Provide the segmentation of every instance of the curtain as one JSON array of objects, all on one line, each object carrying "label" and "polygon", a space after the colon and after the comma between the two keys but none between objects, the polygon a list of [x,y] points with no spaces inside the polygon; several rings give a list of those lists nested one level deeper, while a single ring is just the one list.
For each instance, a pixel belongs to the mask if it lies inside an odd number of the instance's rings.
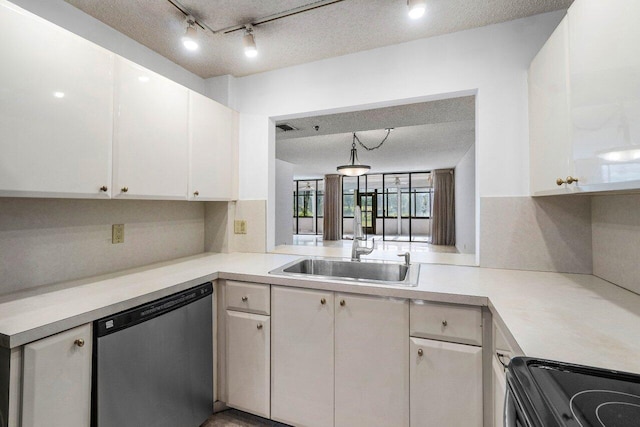
[{"label": "curtain", "polygon": [[434,170],[433,189],[432,240],[431,244],[438,245],[446,245],[451,246],[455,245],[455,211],[454,188],[454,169]]},{"label": "curtain", "polygon": [[341,223],[342,219],[341,210],[341,200],[342,196],[341,191],[341,175],[335,174],[331,175],[325,175],[324,185],[325,183],[323,230],[323,239],[324,241],[341,239]]}]

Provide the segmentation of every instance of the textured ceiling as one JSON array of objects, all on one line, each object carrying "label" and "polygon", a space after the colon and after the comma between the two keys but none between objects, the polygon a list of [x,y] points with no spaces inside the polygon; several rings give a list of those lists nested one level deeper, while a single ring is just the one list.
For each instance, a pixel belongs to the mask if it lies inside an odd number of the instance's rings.
[{"label": "textured ceiling", "polygon": [[[357,144],[360,163],[372,166],[371,173],[410,171],[422,171],[455,166],[474,143],[475,139],[475,97],[463,97],[423,103],[290,120],[285,121],[300,130],[285,132],[278,131],[276,135],[276,158],[294,164],[294,178],[299,179],[321,177],[329,173],[336,173],[336,167],[348,162],[352,139],[352,132],[356,131],[360,140],[369,147],[377,145],[387,133],[382,128],[395,127],[388,139],[379,149],[368,151]],[[317,123],[321,129],[316,132],[313,128]]]},{"label": "textured ceiling", "polygon": [[[242,30],[227,35],[200,31],[200,49],[192,53],[183,48],[180,39],[184,31],[184,15],[166,0],[64,0],[203,78],[228,74],[242,76],[388,45],[497,23],[555,10],[566,9],[574,0],[428,0],[428,12],[423,18],[413,21],[408,18],[406,0],[347,0],[254,27],[259,52],[258,58],[249,59],[244,56],[241,46]],[[312,0],[181,0],[182,4],[210,28],[217,30],[234,25],[249,23],[259,18],[315,2]]]}]

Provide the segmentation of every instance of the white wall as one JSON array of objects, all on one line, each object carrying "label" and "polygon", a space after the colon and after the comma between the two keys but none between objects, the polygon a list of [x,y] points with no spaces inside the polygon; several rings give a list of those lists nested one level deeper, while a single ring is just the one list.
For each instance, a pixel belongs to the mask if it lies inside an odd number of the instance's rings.
[{"label": "white wall", "polygon": [[[62,0],[10,0],[15,4],[104,48],[168,78],[206,96],[204,80],[161,55],[112,28]],[[35,35],[24,34],[23,37],[30,37]]]},{"label": "white wall", "polygon": [[476,174],[475,161],[475,145],[472,146],[459,162],[456,166],[454,175],[455,179],[455,215],[456,247],[460,253],[476,253],[476,182],[475,178]]},{"label": "white wall", "polygon": [[[528,195],[528,139],[527,72],[529,64],[563,16],[565,12],[554,12],[528,18],[447,35],[414,41],[235,79],[232,84],[236,107],[240,112],[263,116],[264,120],[305,116],[423,101],[458,95],[477,94],[476,135],[479,190],[481,196],[507,196]],[[251,181],[241,176],[240,197],[250,190],[253,198],[271,198],[268,190],[246,189],[258,182],[274,178],[269,166],[270,161],[264,145],[275,146],[275,137],[269,138],[269,128],[252,129],[252,138],[241,141],[241,171],[245,164],[251,168]],[[274,237],[272,232],[268,239],[268,245],[273,245]],[[274,230],[274,222],[269,221],[268,230]],[[272,205],[268,210],[275,212]]]},{"label": "white wall", "polygon": [[276,159],[276,196],[275,201],[276,205],[275,244],[280,245],[286,244],[289,245],[293,244],[293,199],[292,195],[293,171],[293,164],[280,160]]}]

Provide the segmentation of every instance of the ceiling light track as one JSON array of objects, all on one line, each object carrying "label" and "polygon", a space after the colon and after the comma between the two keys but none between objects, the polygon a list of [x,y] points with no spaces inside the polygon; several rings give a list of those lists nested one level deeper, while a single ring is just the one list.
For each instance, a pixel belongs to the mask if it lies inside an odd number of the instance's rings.
[{"label": "ceiling light track", "polygon": [[[274,14],[263,17],[253,20],[250,24],[254,26],[262,25],[277,20],[324,7],[344,1],[345,0],[322,0]],[[221,33],[228,34],[237,31],[244,30],[247,24],[241,24],[228,27],[213,31],[213,33]],[[171,2],[176,0],[167,0]]]},{"label": "ceiling light track", "polygon": [[[186,16],[185,17],[193,16],[193,13],[190,11],[183,5],[178,1],[176,0],[166,0],[182,13]],[[202,29],[205,30],[215,33],[215,31],[213,30],[205,23],[201,21],[194,18],[194,23]]]}]

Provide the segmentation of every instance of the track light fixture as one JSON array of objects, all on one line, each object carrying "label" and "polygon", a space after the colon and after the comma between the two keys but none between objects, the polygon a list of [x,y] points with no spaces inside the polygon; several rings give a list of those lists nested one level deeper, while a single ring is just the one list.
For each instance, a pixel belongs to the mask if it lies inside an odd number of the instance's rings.
[{"label": "track light fixture", "polygon": [[196,21],[194,17],[189,14],[186,18],[187,27],[183,36],[182,41],[185,48],[191,51],[195,51],[199,48],[198,41],[197,43],[198,35],[196,24],[195,26]]},{"label": "track light fixture", "polygon": [[242,40],[244,49],[244,52],[247,57],[252,58],[256,57],[258,53],[253,33],[253,25],[249,24],[245,26],[245,32]]},{"label": "track light fixture", "polygon": [[407,0],[407,4],[409,9],[408,14],[411,19],[419,19],[425,14],[426,10],[426,0]]}]

